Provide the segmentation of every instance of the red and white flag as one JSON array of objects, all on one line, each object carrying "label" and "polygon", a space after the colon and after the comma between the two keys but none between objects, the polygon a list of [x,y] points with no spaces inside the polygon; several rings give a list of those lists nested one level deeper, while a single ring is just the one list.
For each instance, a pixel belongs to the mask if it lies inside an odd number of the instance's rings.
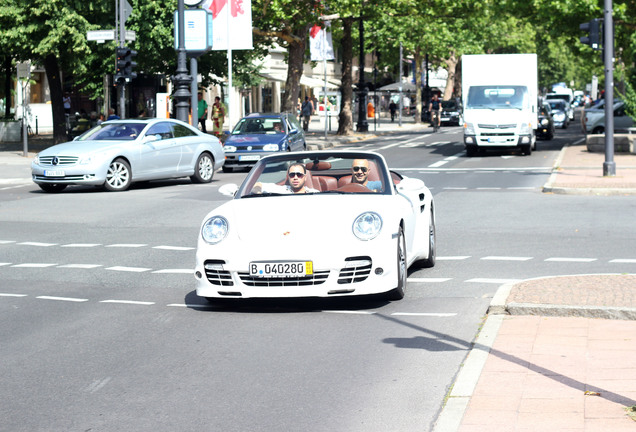
[{"label": "red and white flag", "polygon": [[[210,11],[213,16],[213,45],[212,50],[226,50],[230,48],[234,50],[243,49],[253,49],[252,30],[251,0],[207,0],[202,4],[202,8]],[[228,36],[230,41],[230,44],[228,48]],[[229,19],[229,32],[228,29],[228,17]]]},{"label": "red and white flag", "polygon": [[325,28],[323,29],[318,25],[314,25],[310,30],[310,52],[312,61],[333,60],[335,59],[332,40],[332,36],[329,30],[330,24],[329,22],[325,22]]}]

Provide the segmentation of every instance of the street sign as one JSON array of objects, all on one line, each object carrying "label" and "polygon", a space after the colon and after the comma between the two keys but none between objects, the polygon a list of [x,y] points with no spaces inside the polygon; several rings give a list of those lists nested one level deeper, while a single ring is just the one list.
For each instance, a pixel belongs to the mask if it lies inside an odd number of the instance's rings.
[{"label": "street sign", "polygon": [[126,30],[125,35],[125,40],[128,41],[135,41],[136,39],[136,32],[134,31]]},{"label": "street sign", "polygon": [[21,62],[17,64],[17,77],[18,79],[23,78],[28,78],[30,73],[30,62]]},{"label": "street sign", "polygon": [[120,0],[124,2],[123,9],[123,22],[126,22],[128,18],[129,18],[133,10],[132,6],[125,0]]},{"label": "street sign", "polygon": [[93,41],[103,42],[106,40],[115,40],[115,29],[111,30],[105,30],[87,31],[87,41]]},{"label": "street sign", "polygon": [[[185,28],[184,32],[185,40],[185,49],[190,53],[204,53],[212,48],[213,36],[212,30],[213,22],[213,14],[203,9],[186,9],[184,12],[184,18]],[[179,28],[178,11],[174,11],[174,43],[175,50],[178,49],[178,34]]]}]

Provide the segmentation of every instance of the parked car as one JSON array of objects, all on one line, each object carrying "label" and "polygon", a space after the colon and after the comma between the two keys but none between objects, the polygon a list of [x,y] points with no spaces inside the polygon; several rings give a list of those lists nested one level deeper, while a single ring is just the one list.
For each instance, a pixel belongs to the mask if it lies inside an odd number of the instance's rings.
[{"label": "parked car", "polygon": [[[408,267],[416,263],[423,267],[434,267],[436,254],[434,197],[422,180],[403,176],[390,170],[383,156],[375,152],[352,151],[314,151],[295,153],[280,153],[262,158],[253,168],[240,186],[227,184],[218,191],[234,198],[210,212],[203,220],[198,238],[195,273],[197,295],[212,301],[219,298],[288,297],[333,297],[381,294],[392,300],[404,298]],[[359,182],[352,182],[353,175]]]},{"label": "parked car", "polygon": [[550,106],[555,127],[566,129],[568,127],[570,119],[567,113],[568,109],[567,102],[563,100],[554,99],[546,101]]},{"label": "parked car", "polygon": [[461,103],[455,99],[446,101],[442,101],[442,105],[441,122],[442,125],[446,124],[459,126],[463,123],[462,108]]},{"label": "parked car", "polygon": [[110,191],[123,191],[129,188],[132,182],[183,177],[189,176],[194,182],[203,183],[211,182],[215,171],[223,166],[224,154],[220,141],[215,137],[204,133],[186,123],[173,119],[131,119],[106,121],[71,141],[53,146],[39,153],[34,159],[31,166],[33,181],[45,192],[60,192],[70,185],[92,185],[101,186]]},{"label": "parked car", "polygon": [[539,102],[538,107],[538,127],[535,133],[537,137],[542,139],[549,140],[553,139],[555,132],[555,127],[551,109],[549,103],[545,102]]},{"label": "parked car", "polygon": [[[583,114],[583,126],[585,133],[598,134],[603,134],[605,130],[605,106],[604,101],[602,101],[590,109],[586,109]],[[613,108],[614,110],[614,131],[624,131],[634,126],[634,120],[625,112],[625,104],[623,101],[615,99]]]},{"label": "parked car", "polygon": [[299,151],[306,150],[305,134],[295,115],[288,113],[252,113],[240,120],[226,140],[224,147],[226,159],[223,168],[223,172],[230,172],[235,168],[251,168],[258,160],[267,155],[279,152]]}]

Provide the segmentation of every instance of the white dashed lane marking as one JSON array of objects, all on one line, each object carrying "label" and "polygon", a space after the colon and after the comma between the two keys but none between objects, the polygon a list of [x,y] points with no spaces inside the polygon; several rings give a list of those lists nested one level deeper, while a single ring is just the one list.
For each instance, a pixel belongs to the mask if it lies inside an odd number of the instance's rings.
[{"label": "white dashed lane marking", "polygon": [[105,269],[108,270],[116,271],[129,272],[138,272],[138,273],[142,272],[146,272],[151,270],[153,270],[149,268],[131,267],[119,266],[115,266],[113,267],[109,267]]},{"label": "white dashed lane marking", "polygon": [[39,299],[48,300],[60,301],[73,302],[86,302],[90,301],[88,299],[74,298],[65,297],[45,296],[38,296],[35,298]]}]

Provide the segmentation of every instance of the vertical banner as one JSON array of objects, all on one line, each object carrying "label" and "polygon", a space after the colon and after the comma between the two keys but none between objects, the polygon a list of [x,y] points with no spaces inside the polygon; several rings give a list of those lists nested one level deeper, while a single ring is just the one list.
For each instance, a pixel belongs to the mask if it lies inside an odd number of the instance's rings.
[{"label": "vertical banner", "polygon": [[[211,12],[213,16],[213,45],[212,50],[228,50],[253,49],[252,30],[251,0],[207,0],[202,4],[202,8]],[[231,8],[228,15],[227,7]],[[230,42],[228,47],[228,38],[229,36]],[[230,21],[228,29],[228,20]]]},{"label": "vertical banner", "polygon": [[325,21],[325,29],[323,29],[318,25],[314,25],[310,30],[310,52],[312,61],[333,60],[335,59],[332,40],[332,33],[329,31],[330,23]]}]

